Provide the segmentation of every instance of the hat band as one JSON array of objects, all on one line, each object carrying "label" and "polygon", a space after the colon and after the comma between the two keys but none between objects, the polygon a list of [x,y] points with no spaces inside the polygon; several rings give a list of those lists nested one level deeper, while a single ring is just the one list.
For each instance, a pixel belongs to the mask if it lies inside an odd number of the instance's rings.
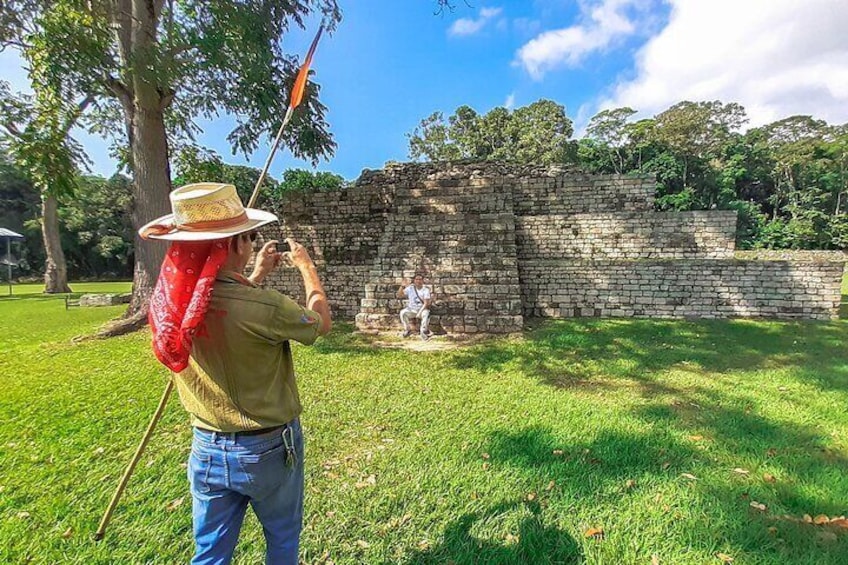
[{"label": "hat band", "polygon": [[173,222],[162,224],[156,224],[149,226],[140,234],[143,239],[147,239],[150,235],[157,236],[164,235],[178,231],[200,232],[217,230],[236,226],[241,224],[249,219],[246,212],[242,211],[239,215],[233,217],[220,220],[212,220],[174,224]]},{"label": "hat band", "polygon": [[212,231],[218,229],[229,228],[243,223],[249,219],[245,211],[243,211],[238,215],[230,218],[219,220],[211,220],[185,223],[176,225],[176,230],[191,231]]}]

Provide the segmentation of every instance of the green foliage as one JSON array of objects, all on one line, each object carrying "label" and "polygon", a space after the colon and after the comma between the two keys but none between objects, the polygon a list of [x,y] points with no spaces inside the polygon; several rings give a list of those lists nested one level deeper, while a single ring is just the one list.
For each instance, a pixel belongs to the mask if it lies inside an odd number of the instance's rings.
[{"label": "green foliage", "polygon": [[763,237],[763,232],[768,224],[768,218],[766,214],[762,212],[760,205],[752,201],[746,201],[736,200],[728,203],[726,208],[737,212],[737,244],[740,249],[750,249],[762,243]]},{"label": "green foliage", "polygon": [[[197,182],[224,182],[234,184],[243,202],[247,203],[262,170],[251,167],[227,164],[214,152],[189,145],[179,152],[175,162],[176,177],[173,183],[181,185]],[[256,206],[263,207],[270,206],[286,193],[292,191],[307,192],[333,190],[337,190],[345,186],[344,178],[331,172],[312,171],[297,169],[284,170],[282,181],[278,181],[268,176],[264,179]]]},{"label": "green foliage", "polygon": [[[610,161],[614,173],[623,173],[625,169],[625,153],[624,148],[629,140],[628,119],[637,112],[629,107],[603,110],[592,118],[587,127],[587,139],[599,142],[593,148],[603,148]],[[586,157],[593,161],[598,158],[594,155],[590,155]]]},{"label": "green foliage", "polygon": [[75,197],[64,199],[60,214],[62,225],[62,244],[65,251],[69,271],[76,277],[129,277],[132,273],[132,264],[134,233],[131,220],[132,198],[129,188],[130,180],[122,175],[116,175],[109,179],[93,176],[80,177]]},{"label": "green foliage", "polygon": [[[41,241],[40,230],[37,226],[34,233],[27,228],[27,220],[37,216],[40,205],[39,193],[24,172],[17,167],[0,145],[0,226],[22,234],[26,239],[22,242],[16,243],[13,247],[13,254],[18,261],[16,274],[26,276],[32,274],[33,265],[43,262],[42,254],[43,245]],[[6,250],[0,248],[0,255],[4,255]]]},{"label": "green foliage", "polygon": [[58,92],[43,90],[36,98],[11,92],[8,82],[0,80],[0,134],[3,142],[17,167],[24,172],[35,187],[43,193],[61,196],[73,194],[79,165],[86,166],[88,162],[81,145],[67,134],[77,118],[77,107],[51,101],[61,96]]},{"label": "green foliage", "polygon": [[[219,182],[233,184],[245,205],[248,203],[262,170],[247,166],[226,164],[218,154],[212,151],[194,146],[187,146],[178,152],[175,161],[175,173],[174,184],[178,186],[200,182]],[[277,191],[277,181],[266,175],[256,204],[261,206],[266,200],[268,195]]]},{"label": "green foliage", "polygon": [[409,154],[412,159],[425,159],[435,161],[446,161],[462,159],[473,159],[552,164],[564,162],[569,152],[569,139],[573,133],[572,121],[566,116],[564,107],[549,100],[540,100],[529,105],[512,111],[501,107],[495,108],[482,116],[468,106],[461,106],[445,121],[443,114],[437,111],[424,119],[407,138],[409,143]]},{"label": "green foliage", "polygon": [[[408,351],[377,345],[374,338],[356,335],[343,325],[312,347],[294,346],[306,439],[306,496],[300,556],[304,563],[371,564],[629,564],[658,562],[679,565],[719,563],[718,552],[758,565],[843,565],[848,551],[848,535],[840,529],[801,523],[803,515],[844,515],[848,478],[848,378],[847,322],[813,323],[730,321],[561,320],[525,334],[439,352]],[[90,332],[121,312],[120,307],[65,310],[61,299],[0,297],[0,418],[2,485],[0,500],[0,563],[186,563],[192,554],[191,503],[183,465],[189,457],[191,433],[188,417],[173,396],[101,543],[90,538],[162,392],[168,374],[152,355],[148,332],[71,344],[72,337]],[[249,511],[235,558],[237,563],[263,563],[265,546],[261,527]],[[127,285],[74,286],[74,290],[125,292]],[[602,526],[604,539],[586,538],[586,530]],[[766,512],[751,507],[752,500],[767,506]]]},{"label": "green foliage", "polygon": [[[45,2],[9,1],[10,8],[18,11],[18,17],[1,22],[0,45],[17,47],[33,65],[32,84],[37,93],[51,92],[53,106],[89,95],[102,101],[98,108],[84,117],[90,127],[101,133],[117,136],[119,145],[125,142],[121,113],[104,109],[145,95],[138,90],[140,83],[153,84],[162,96],[161,110],[165,111],[173,140],[191,140],[198,130],[194,120],[201,118],[215,119],[222,110],[236,118],[236,126],[228,137],[233,147],[247,153],[254,150],[265,134],[276,130],[282,119],[299,63],[297,56],[283,53],[281,39],[293,25],[304,27],[306,18],[317,11],[331,29],[341,19],[336,0],[310,0],[247,2],[215,2],[188,0],[137,6],[137,10],[154,10],[156,17],[151,37],[137,37],[128,33],[133,24],[122,11],[121,4],[68,0]],[[335,147],[324,116],[326,109],[318,100],[319,86],[309,81],[302,103],[283,139],[297,157],[314,160],[331,155]],[[131,7],[141,0],[130,0],[126,6]]]},{"label": "green foliage", "polygon": [[300,169],[289,169],[284,171],[282,181],[278,184],[274,195],[279,196],[291,191],[298,192],[330,191],[340,189],[345,186],[345,182],[342,176],[330,172],[312,171]]},{"label": "green foliage", "polygon": [[792,116],[743,133],[737,131],[747,120],[744,108],[734,103],[684,101],[650,119],[628,122],[635,112],[629,108],[605,110],[591,119],[587,128],[587,137],[578,141],[577,162],[588,171],[602,173],[654,172],[658,181],[656,205],[661,210],[734,209],[738,212],[737,244],[742,248],[754,247],[803,249],[846,248],[846,207],[848,203],[848,137],[845,126],[832,126],[808,116]]}]

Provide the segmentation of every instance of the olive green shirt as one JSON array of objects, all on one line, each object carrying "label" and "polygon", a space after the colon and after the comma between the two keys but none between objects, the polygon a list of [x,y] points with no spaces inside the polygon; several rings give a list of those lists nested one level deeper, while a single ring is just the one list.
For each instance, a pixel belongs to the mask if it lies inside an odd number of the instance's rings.
[{"label": "olive green shirt", "polygon": [[319,314],[302,307],[290,298],[276,291],[258,288],[243,276],[233,272],[221,271],[216,281],[209,307],[203,323],[194,338],[188,367],[173,377],[182,403],[192,417],[192,425],[216,431],[230,432],[258,429],[282,425],[299,416],[302,410],[298,394],[289,339],[308,345],[316,340],[321,323]]}]

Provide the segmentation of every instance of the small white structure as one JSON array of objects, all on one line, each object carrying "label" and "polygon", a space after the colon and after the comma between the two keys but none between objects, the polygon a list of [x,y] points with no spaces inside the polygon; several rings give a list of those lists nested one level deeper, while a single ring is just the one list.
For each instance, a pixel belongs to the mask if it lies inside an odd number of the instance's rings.
[{"label": "small white structure", "polygon": [[9,295],[12,295],[12,268],[18,266],[18,261],[12,256],[11,249],[11,244],[13,240],[19,242],[25,239],[22,235],[8,229],[0,227],[0,244],[5,240],[6,254],[0,260],[0,264],[6,265],[7,267],[9,290]]}]

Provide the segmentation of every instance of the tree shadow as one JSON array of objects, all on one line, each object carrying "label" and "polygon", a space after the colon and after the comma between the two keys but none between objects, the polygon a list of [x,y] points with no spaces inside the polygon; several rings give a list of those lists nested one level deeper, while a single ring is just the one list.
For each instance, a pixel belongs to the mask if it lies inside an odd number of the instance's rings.
[{"label": "tree shadow", "polygon": [[387,351],[374,345],[375,337],[364,333],[357,332],[353,324],[341,322],[334,322],[333,329],[330,334],[316,341],[310,348],[321,355],[331,355],[336,354],[348,356],[367,357],[379,356]]},{"label": "tree shadow", "polygon": [[[539,502],[503,502],[480,512],[467,513],[449,525],[442,534],[442,542],[432,547],[417,550],[409,556],[405,563],[420,565],[451,563],[455,565],[470,564],[490,564],[494,565],[521,564],[578,564],[583,562],[580,547],[569,533],[545,523],[542,509]],[[521,512],[522,516],[515,535],[508,539],[496,541],[476,535],[475,528],[510,512]]]},{"label": "tree shadow", "polygon": [[772,470],[782,479],[763,491],[780,504],[784,511],[799,517],[806,513],[822,513],[830,516],[844,513],[846,492],[841,494],[799,488],[798,483],[825,484],[848,466],[848,457],[830,447],[832,439],[825,431],[813,425],[801,425],[784,421],[775,422],[758,414],[755,407],[742,398],[732,398],[712,390],[697,386],[684,388],[666,386],[666,397],[632,410],[634,415],[645,422],[679,434],[702,434],[707,442],[732,447],[734,457]]},{"label": "tree shadow", "polygon": [[[670,369],[679,369],[709,373],[728,373],[742,370],[795,368],[804,371],[824,389],[848,390],[848,354],[843,345],[848,332],[842,323],[802,322],[756,322],[741,320],[717,320],[683,321],[570,319],[546,322],[527,333],[521,342],[510,344],[488,343],[455,355],[453,363],[459,369],[473,369],[483,372],[500,372],[507,365],[517,364],[522,371],[546,384],[560,388],[614,385],[614,379],[634,380],[645,388],[644,393],[653,393],[657,374]],[[597,382],[598,376],[604,376],[605,383]]]},{"label": "tree shadow", "polygon": [[[725,543],[759,563],[840,563],[848,548],[848,535],[823,544],[819,537],[823,528],[785,518],[813,511],[833,515],[844,512],[845,498],[838,493],[814,492],[789,480],[767,485],[760,480],[740,481],[701,477],[689,481],[683,474],[715,467],[714,456],[694,442],[679,439],[675,423],[650,427],[651,431],[641,433],[604,430],[583,442],[561,442],[549,428],[531,427],[516,431],[497,431],[491,434],[488,448],[493,468],[499,466],[533,484],[556,481],[556,489],[550,493],[551,500],[541,500],[541,505],[554,504],[557,497],[571,501],[589,499],[597,503],[583,506],[584,512],[609,516],[641,516],[641,523],[650,528],[652,523],[643,514],[653,512],[655,521],[666,522],[664,527],[689,541],[690,547],[709,555],[714,554],[716,545]],[[777,453],[769,457],[763,446],[779,436],[782,442],[805,450],[810,459],[794,466],[790,471],[806,473],[805,479],[813,480],[840,472],[848,462],[843,456],[815,449],[821,434],[802,426],[777,426],[754,415],[730,410],[723,413],[715,411],[714,424],[708,433],[736,442],[740,452],[757,453],[779,469],[793,454]],[[638,535],[640,524],[622,518],[612,527],[626,528],[629,536]],[[592,517],[573,514],[574,526],[582,529],[592,524]],[[527,553],[525,563],[543,562],[546,554],[543,547],[538,554]],[[751,508],[753,500],[765,502],[769,507],[766,513]],[[643,417],[654,418],[655,413],[648,410]],[[644,508],[649,495],[653,508]],[[569,558],[578,559],[577,554],[569,554]]]}]

